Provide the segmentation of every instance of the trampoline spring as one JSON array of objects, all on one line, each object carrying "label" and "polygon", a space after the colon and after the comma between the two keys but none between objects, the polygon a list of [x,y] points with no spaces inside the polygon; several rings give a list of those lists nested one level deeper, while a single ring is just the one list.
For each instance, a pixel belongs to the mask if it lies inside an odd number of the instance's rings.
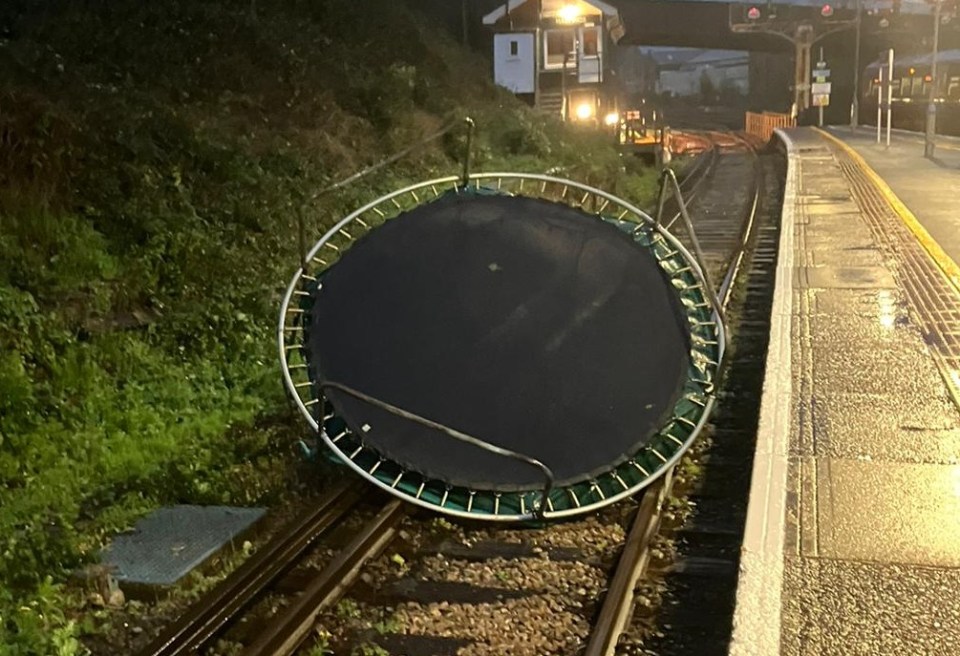
[{"label": "trampoline spring", "polygon": [[[667,259],[672,258],[678,255],[680,251],[673,250],[661,255],[660,258],[663,259]],[[689,271],[689,266],[688,269]]]},{"label": "trampoline spring", "polygon": [[494,495],[494,514],[497,515],[499,514],[501,495],[499,492]]},{"label": "trampoline spring", "polygon": [[411,190],[410,193],[414,200],[417,204],[420,204],[420,199],[414,190]]},{"label": "trampoline spring", "polygon": [[651,474],[642,466],[634,460],[630,460],[630,464],[646,477],[649,477]]},{"label": "trampoline spring", "polygon": [[304,328],[301,326],[285,326],[282,330],[289,332],[303,332]]},{"label": "trampoline spring", "polygon": [[[618,215],[617,219],[619,220],[623,220],[626,216],[630,214],[630,210],[625,209]],[[639,225],[637,229],[637,230],[633,231],[635,232],[639,229]]]},{"label": "trampoline spring", "polygon": [[368,229],[370,228],[369,224],[368,224],[359,217],[355,218],[356,222],[365,228]]},{"label": "trampoline spring", "polygon": [[547,186],[547,181],[543,181],[540,188],[540,195],[545,194]]},{"label": "trampoline spring", "polygon": [[352,460],[362,452],[364,448],[365,447],[361,444],[362,445],[358,445],[356,449],[348,456],[350,460]]},{"label": "trampoline spring", "polygon": [[680,269],[678,269],[672,272],[673,277],[674,276],[678,276],[685,273],[690,272],[691,272],[692,269],[688,266]]},{"label": "trampoline spring", "polygon": [[466,507],[467,513],[472,512],[474,500],[476,492],[472,490],[469,493],[469,495]]},{"label": "trampoline spring", "polygon": [[686,399],[692,403],[702,408],[706,408],[706,403],[700,399],[691,394],[686,396]]},{"label": "trampoline spring", "polygon": [[568,185],[564,185],[561,192],[560,197],[561,199],[565,199],[569,190],[569,189]]},{"label": "trampoline spring", "polygon": [[368,472],[371,475],[375,474],[375,473],[379,468],[384,461],[382,459],[378,459],[378,461],[372,466]]},{"label": "trampoline spring", "polygon": [[304,344],[300,343],[295,343],[297,344],[293,344],[287,345],[285,346],[285,350],[290,351],[303,348]]},{"label": "trampoline spring", "polygon": [[625,482],[616,472],[611,472],[611,476],[617,481],[624,490],[628,490],[629,486]]},{"label": "trampoline spring", "polygon": [[501,190],[502,189],[503,179],[499,176],[496,180],[496,186],[497,190]]},{"label": "trampoline spring", "polygon": [[316,282],[317,278],[311,275],[309,275],[305,273],[303,273],[302,275],[301,273],[301,278],[305,279],[312,282]]},{"label": "trampoline spring", "polygon": [[426,485],[425,481],[422,481],[419,486],[417,491],[415,495],[415,499],[419,500],[423,493]]},{"label": "trampoline spring", "polygon": [[350,233],[345,230],[346,229],[340,228],[342,229],[338,230],[338,234],[340,234],[346,237],[347,239],[352,240],[354,239]]},{"label": "trampoline spring", "polygon": [[664,463],[667,463],[668,459],[664,457],[661,453],[651,446],[649,449],[654,455]]},{"label": "trampoline spring", "polygon": [[298,314],[304,314],[305,312],[302,308],[288,307],[287,309],[287,313]]},{"label": "trampoline spring", "polygon": [[441,508],[444,507],[448,499],[450,490],[449,486],[445,488],[445,489],[440,501],[439,505]]},{"label": "trampoline spring", "polygon": [[312,381],[307,381],[305,382],[297,383],[293,386],[296,388],[303,388],[312,386]]},{"label": "trampoline spring", "polygon": [[308,292],[300,290],[296,290],[292,293],[297,296],[308,297],[311,295]]},{"label": "trampoline spring", "polygon": [[521,178],[519,184],[519,191],[521,191],[522,192],[524,188],[525,180],[524,178]]},{"label": "trampoline spring", "polygon": [[323,245],[333,250],[338,253],[341,252],[341,249],[330,241],[326,241]]},{"label": "trampoline spring", "polygon": [[526,505],[526,500],[525,495],[521,494],[519,497],[520,507],[520,511],[523,515],[527,514]]},{"label": "trampoline spring", "polygon": [[547,496],[546,502],[547,508],[549,512],[554,512],[554,506],[551,498]]},{"label": "trampoline spring", "polygon": [[304,407],[309,407],[317,404],[320,402],[319,399],[315,398],[308,401],[304,402]]},{"label": "trampoline spring", "polygon": [[606,498],[604,494],[597,481],[590,481],[591,491],[593,492],[598,496],[599,496],[601,500],[605,500]]},{"label": "trampoline spring", "polygon": [[390,488],[394,489],[398,486],[401,480],[405,473],[404,471],[401,471],[396,477],[393,482],[392,481]]},{"label": "trampoline spring", "polygon": [[336,416],[335,412],[329,412],[322,417],[323,421],[326,422],[332,419]]},{"label": "trampoline spring", "polygon": [[380,207],[373,207],[372,210],[382,218],[386,218],[386,214],[383,211],[378,208]]},{"label": "trampoline spring", "polygon": [[683,442],[672,434],[668,432],[664,434],[665,436],[666,437],[672,441],[678,446],[682,447],[683,446]]},{"label": "trampoline spring", "polygon": [[590,196],[590,192],[585,192],[585,193],[579,202],[579,207],[583,207]]},{"label": "trampoline spring", "polygon": [[390,199],[393,205],[398,209],[402,210],[402,207],[395,197]]},{"label": "trampoline spring", "polygon": [[[568,494],[571,498],[572,501],[578,509],[581,507],[581,503],[578,497],[572,488],[567,489]],[[549,503],[549,498],[548,501]]]},{"label": "trampoline spring", "polygon": [[340,440],[347,435],[347,431],[343,430],[331,439],[331,442],[335,444]]},{"label": "trampoline spring", "polygon": [[290,370],[307,369],[309,365],[305,364],[288,364],[287,367]]},{"label": "trampoline spring", "polygon": [[604,199],[603,203],[601,205],[597,210],[597,214],[601,214],[606,208],[610,203],[609,199]]},{"label": "trampoline spring", "polygon": [[440,196],[440,194],[435,185],[430,185],[430,189],[436,198]]}]

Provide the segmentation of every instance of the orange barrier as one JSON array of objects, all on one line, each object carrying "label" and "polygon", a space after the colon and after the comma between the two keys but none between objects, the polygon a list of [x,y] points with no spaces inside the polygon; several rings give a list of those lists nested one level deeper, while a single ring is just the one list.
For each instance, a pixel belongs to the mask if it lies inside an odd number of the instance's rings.
[{"label": "orange barrier", "polygon": [[746,112],[745,124],[747,133],[759,137],[765,142],[772,138],[774,128],[791,127],[796,127],[796,119],[789,114],[785,114],[770,112],[757,113],[751,112]]}]

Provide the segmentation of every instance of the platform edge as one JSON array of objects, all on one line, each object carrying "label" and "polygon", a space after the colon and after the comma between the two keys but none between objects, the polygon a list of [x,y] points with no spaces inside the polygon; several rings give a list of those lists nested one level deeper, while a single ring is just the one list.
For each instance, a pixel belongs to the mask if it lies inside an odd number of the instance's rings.
[{"label": "platform edge", "polygon": [[747,514],[741,553],[732,636],[728,652],[732,656],[775,656],[780,653],[781,610],[788,466],[793,380],[791,368],[791,331],[794,278],[794,232],[798,185],[797,147],[786,131],[777,128],[774,133],[786,146],[788,162],[784,192],[774,293],[771,311],[770,332]]}]

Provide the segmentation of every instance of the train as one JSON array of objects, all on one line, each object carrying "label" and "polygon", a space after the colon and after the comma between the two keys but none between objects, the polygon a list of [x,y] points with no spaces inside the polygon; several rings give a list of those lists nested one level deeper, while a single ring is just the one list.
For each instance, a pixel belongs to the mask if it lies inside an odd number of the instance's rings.
[{"label": "train", "polygon": [[[914,131],[924,131],[930,100],[931,87],[934,83],[931,72],[932,54],[904,56],[895,60],[892,79],[890,84],[892,125],[897,128]],[[937,108],[937,133],[960,136],[960,49],[942,50],[938,55],[935,101]],[[887,94],[887,60],[878,60],[866,67],[863,77],[860,92],[861,97],[859,119],[862,124],[877,124],[878,96]],[[885,111],[885,96],[881,108]]]}]

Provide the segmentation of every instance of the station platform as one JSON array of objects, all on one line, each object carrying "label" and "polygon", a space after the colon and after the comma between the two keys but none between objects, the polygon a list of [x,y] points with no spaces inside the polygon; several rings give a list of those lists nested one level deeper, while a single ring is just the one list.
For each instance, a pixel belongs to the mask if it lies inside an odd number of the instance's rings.
[{"label": "station platform", "polygon": [[938,147],[936,161],[923,159],[922,136],[895,134],[890,149],[875,146],[869,131],[797,129],[776,132],[788,153],[788,166],[769,345],[730,653],[739,656],[960,654],[960,301],[960,276],[955,261],[960,255],[960,149]]}]

